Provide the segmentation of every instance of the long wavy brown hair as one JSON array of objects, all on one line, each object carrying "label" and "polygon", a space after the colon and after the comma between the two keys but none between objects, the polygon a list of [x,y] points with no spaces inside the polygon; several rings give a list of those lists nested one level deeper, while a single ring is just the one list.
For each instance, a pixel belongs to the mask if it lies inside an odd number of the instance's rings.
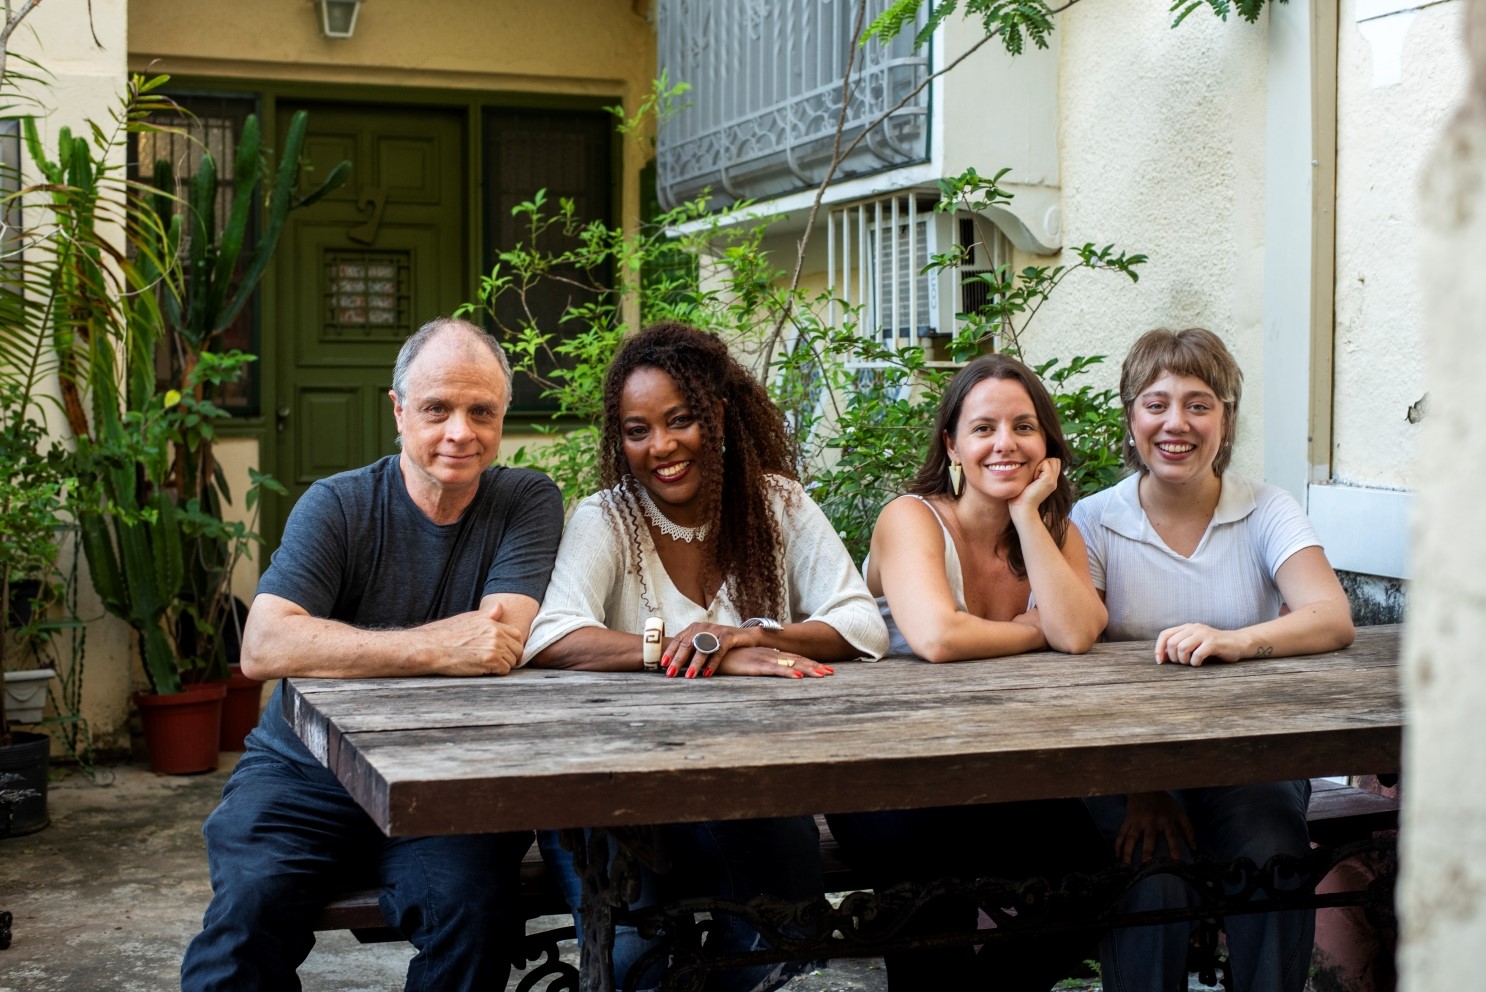
[{"label": "long wavy brown hair", "polygon": [[679,322],[662,322],[647,328],[623,343],[608,370],[605,382],[601,477],[606,490],[616,495],[611,504],[621,518],[634,555],[634,568],[643,581],[641,532],[646,528],[635,494],[641,484],[630,472],[623,445],[619,402],[625,383],[636,370],[653,367],[671,377],[700,426],[705,456],[699,459],[701,519],[710,531],[703,550],[709,574],[726,584],[731,600],[745,617],[766,616],[788,623],[784,586],[784,551],[780,524],[771,508],[770,493],[783,493],[786,501],[797,497],[798,489],[771,484],[770,476],[797,479],[784,420],[761,384],[732,355],[719,337]]},{"label": "long wavy brown hair", "polygon": [[[1055,490],[1041,504],[1039,513],[1059,548],[1066,538],[1069,516],[1073,503],[1073,489],[1066,472],[1072,461],[1072,452],[1063,434],[1054,403],[1037,374],[1019,360],[1003,354],[992,354],[976,358],[959,371],[946,388],[940,403],[928,453],[907,491],[922,496],[943,495],[951,500],[959,498],[950,493],[948,476],[949,458],[946,437],[955,436],[966,397],[977,385],[991,378],[1017,381],[1028,391],[1046,447],[1046,457],[1059,459],[1062,466]],[[997,540],[996,553],[1005,557],[1013,573],[1020,578],[1026,578],[1025,560],[1014,525],[1009,522]]]}]

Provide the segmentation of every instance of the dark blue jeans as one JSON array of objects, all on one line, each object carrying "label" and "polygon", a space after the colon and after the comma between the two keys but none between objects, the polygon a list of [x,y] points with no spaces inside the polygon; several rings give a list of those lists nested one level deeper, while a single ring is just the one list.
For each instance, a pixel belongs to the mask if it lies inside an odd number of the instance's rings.
[{"label": "dark blue jeans", "polygon": [[326,769],[292,764],[262,750],[248,750],[225,786],[222,801],[204,824],[213,893],[200,934],[189,945],[182,966],[182,992],[254,990],[293,992],[301,987],[296,971],[315,943],[311,924],[318,909],[337,892],[353,886],[383,885],[383,918],[419,949],[408,967],[407,990],[504,989],[523,924],[518,904],[519,864],[532,839],[530,833],[389,839],[383,835]]},{"label": "dark blue jeans", "polygon": [[[822,895],[819,834],[812,816],[664,825],[656,829],[673,869],[662,876],[642,870],[641,893],[631,908],[642,908],[703,890],[728,901],[746,902],[762,894],[800,901]],[[730,970],[710,976],[706,988],[711,992],[728,992],[772,988],[809,965],[803,962],[792,965],[772,965]],[[582,884],[570,852],[561,847],[556,832],[542,831],[537,836],[544,857],[558,882],[580,928]],[[640,937],[633,926],[618,926],[615,933],[614,966],[616,988],[622,988],[633,965],[654,945]],[[715,921],[711,940],[724,952],[749,951],[763,946],[762,937],[742,920],[725,915]],[[636,978],[637,990],[658,988],[663,968],[657,965]]]},{"label": "dark blue jeans", "polygon": [[[1112,861],[1094,823],[1078,800],[1050,800],[831,815],[826,818],[845,858],[879,888],[902,882],[925,882],[948,877],[988,877],[1012,880],[1040,876],[1055,884],[1071,872],[1095,872]],[[1012,939],[984,944],[978,954],[972,946],[886,954],[885,959],[889,992],[911,992],[954,989],[1034,990],[1044,992],[1057,980],[1067,977],[1096,947],[1093,933]],[[973,896],[947,896],[923,906],[905,936],[975,930],[979,917]]]},{"label": "dark blue jeans", "polygon": [[[1302,855],[1310,851],[1306,814],[1311,789],[1308,779],[1251,785],[1186,789],[1170,792],[1192,821],[1201,852],[1223,861],[1245,857],[1262,867],[1274,854]],[[1314,940],[1315,910],[1293,910],[1284,912],[1236,914],[1224,918],[1235,992],[1300,992],[1306,984]],[[1101,977],[1109,992],[1163,992],[1187,988],[1187,942],[1193,923],[1117,928],[1101,944]],[[1197,906],[1197,895],[1180,879],[1169,874],[1149,878],[1124,896],[1117,909],[1125,912]],[[1108,841],[1112,844],[1126,815],[1126,796],[1106,796],[1085,800]],[[1189,860],[1192,854],[1184,844],[1177,856]],[[1163,841],[1157,845],[1157,857],[1169,854]]]}]

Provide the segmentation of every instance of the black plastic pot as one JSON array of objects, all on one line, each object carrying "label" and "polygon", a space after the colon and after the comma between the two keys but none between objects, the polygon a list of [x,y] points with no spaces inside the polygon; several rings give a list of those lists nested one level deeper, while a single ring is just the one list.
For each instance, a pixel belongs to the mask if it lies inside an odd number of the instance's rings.
[{"label": "black plastic pot", "polygon": [[50,823],[47,811],[48,761],[51,740],[47,735],[17,731],[12,734],[13,744],[0,748],[0,776],[17,776],[0,783],[0,791],[33,789],[36,794],[23,799],[11,806],[0,804],[0,837],[7,836],[7,818],[11,836],[35,832]]}]

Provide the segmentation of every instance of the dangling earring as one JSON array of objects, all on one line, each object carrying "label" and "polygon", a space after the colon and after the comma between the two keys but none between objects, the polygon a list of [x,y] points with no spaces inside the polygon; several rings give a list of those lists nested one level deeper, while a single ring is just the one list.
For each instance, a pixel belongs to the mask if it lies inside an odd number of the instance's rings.
[{"label": "dangling earring", "polygon": [[957,498],[960,496],[963,486],[963,473],[961,464],[952,460],[949,465],[948,470],[950,490],[952,495]]},{"label": "dangling earring", "polygon": [[1127,433],[1126,444],[1128,447],[1133,448],[1135,447],[1135,443],[1133,439],[1133,435]]}]

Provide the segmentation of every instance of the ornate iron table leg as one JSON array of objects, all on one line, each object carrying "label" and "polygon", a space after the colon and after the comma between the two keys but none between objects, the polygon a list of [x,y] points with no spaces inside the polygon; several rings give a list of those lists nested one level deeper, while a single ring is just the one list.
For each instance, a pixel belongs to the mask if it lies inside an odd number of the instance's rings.
[{"label": "ornate iron table leg", "polygon": [[613,970],[616,913],[622,913],[639,897],[641,885],[640,862],[661,873],[670,868],[654,826],[632,828],[601,828],[563,830],[560,835],[562,844],[574,853],[574,865],[582,881],[582,925],[580,931],[580,989],[584,992],[611,992],[616,986]]}]

